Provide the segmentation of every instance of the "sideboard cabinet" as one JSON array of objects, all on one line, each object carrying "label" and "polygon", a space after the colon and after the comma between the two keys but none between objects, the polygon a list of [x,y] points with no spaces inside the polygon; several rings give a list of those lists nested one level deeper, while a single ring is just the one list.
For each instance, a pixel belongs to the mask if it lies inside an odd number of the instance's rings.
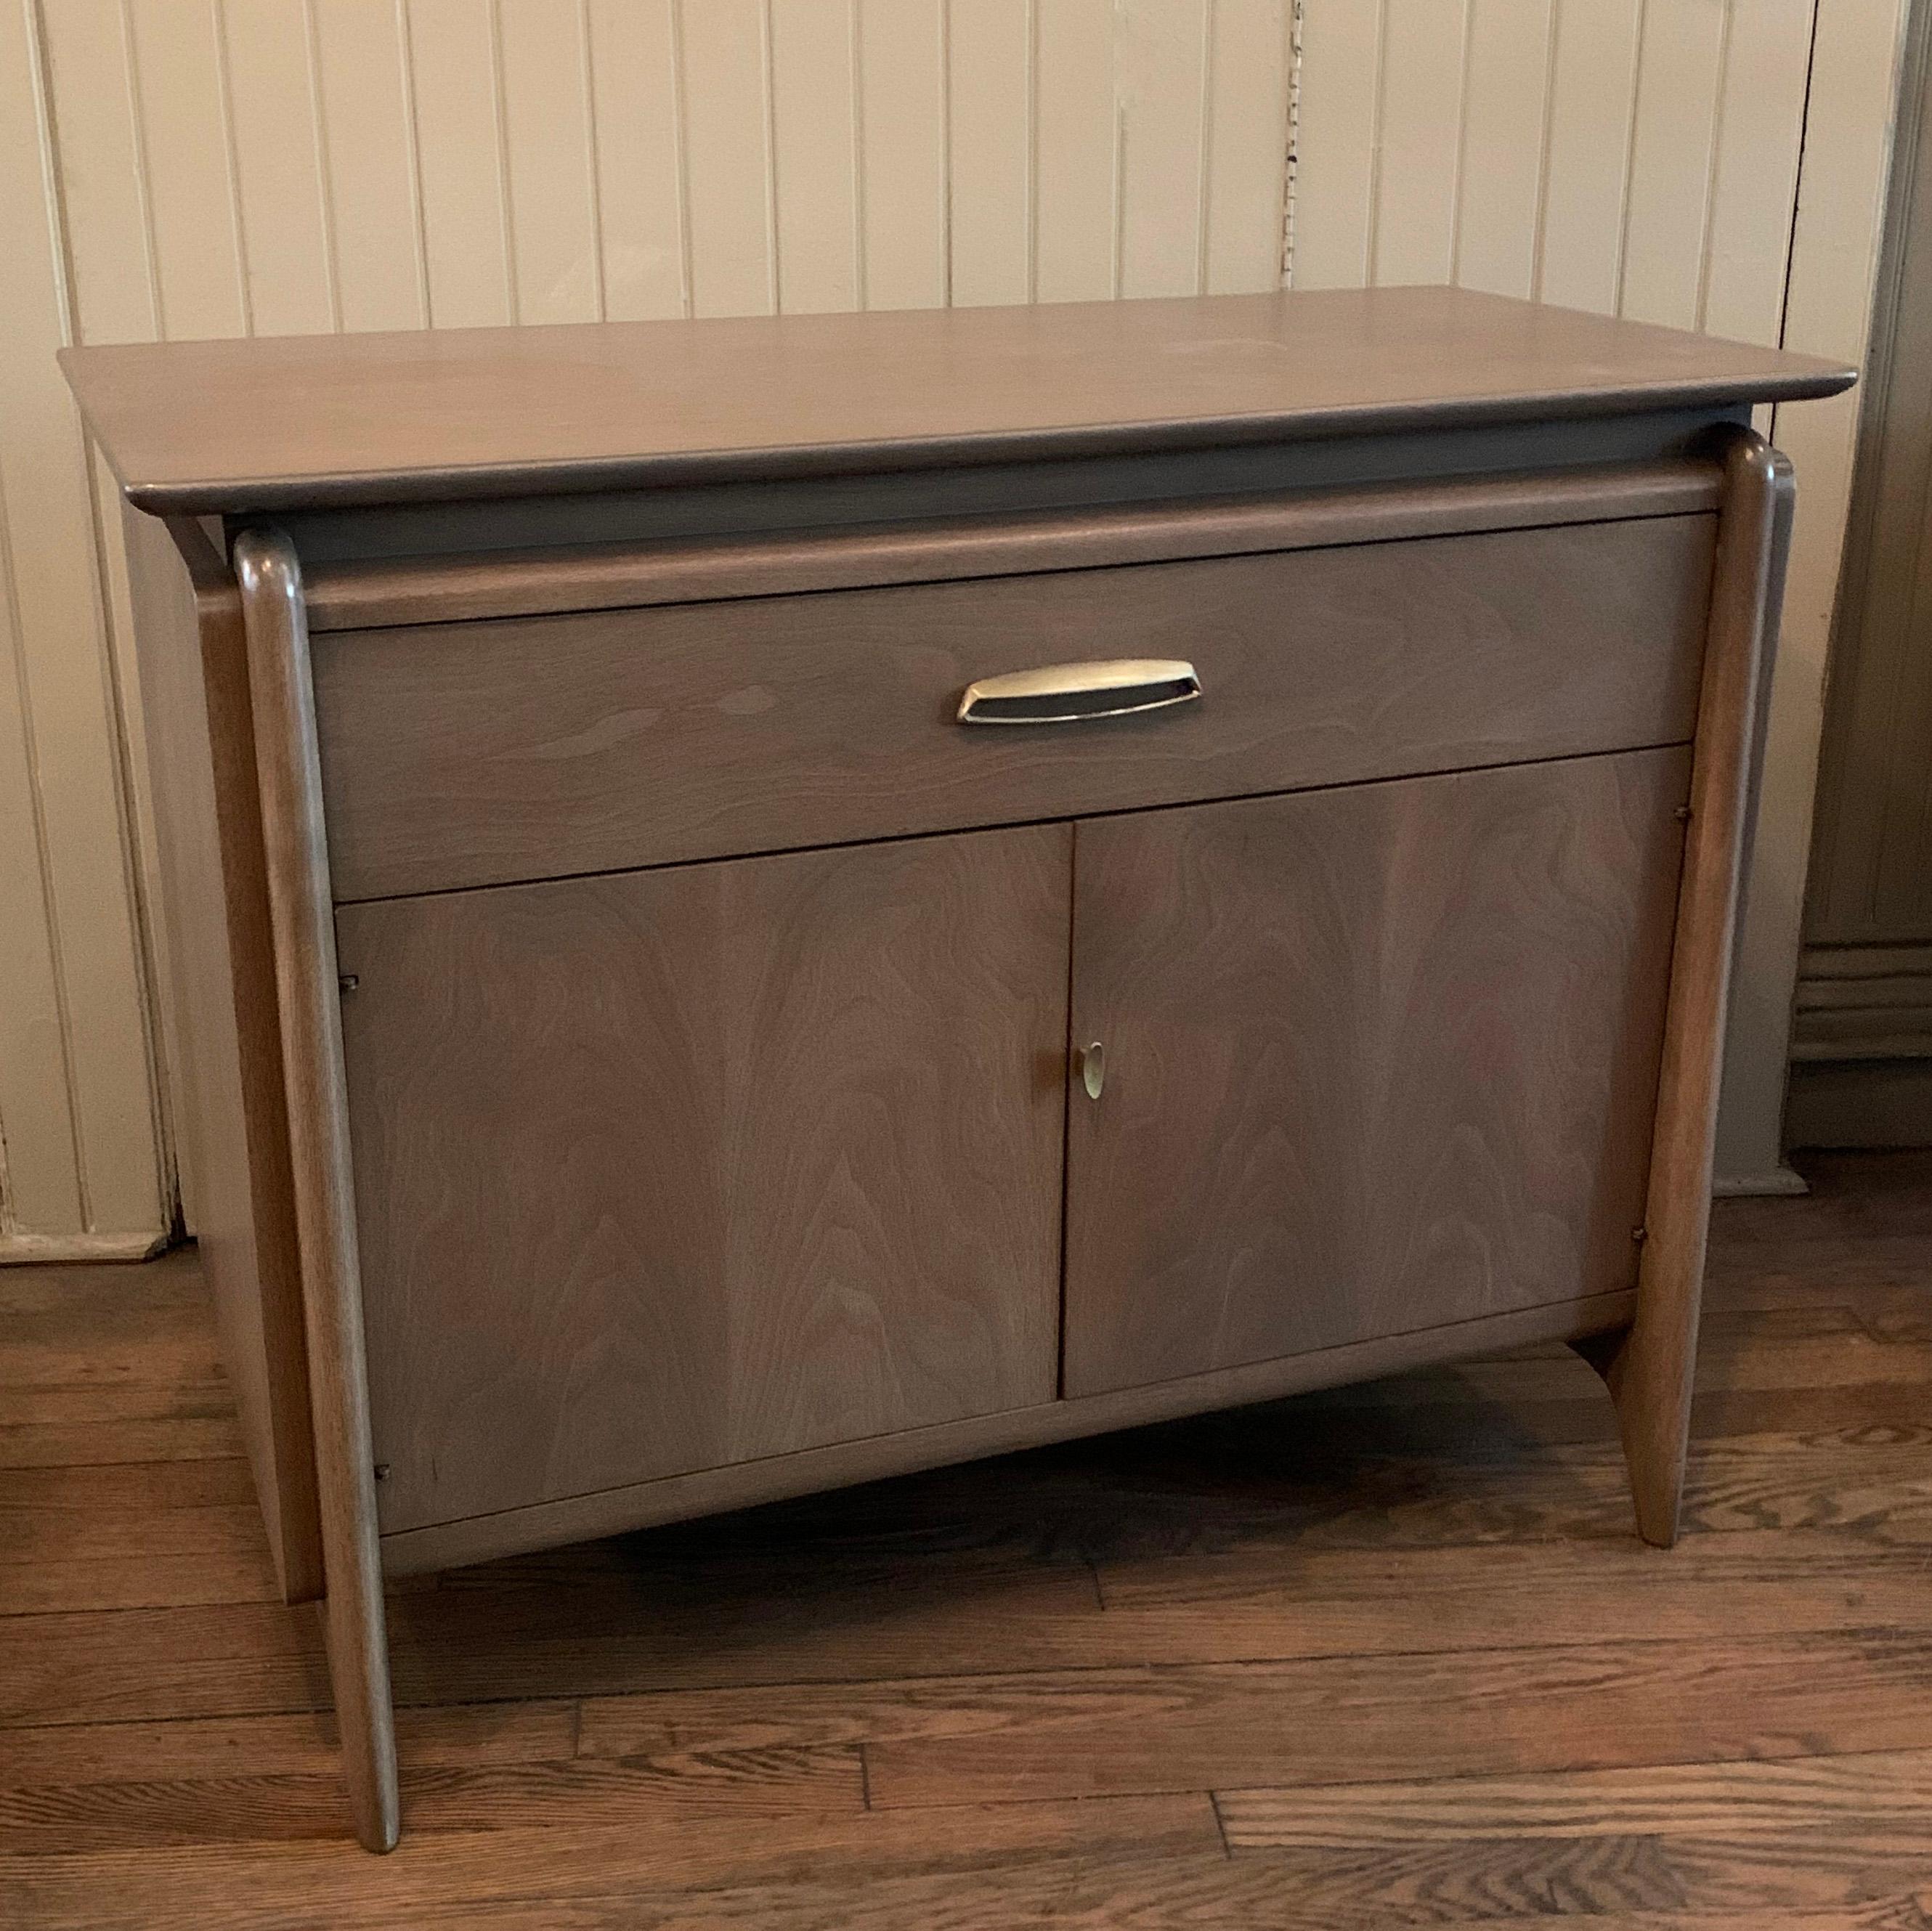
[{"label": "sideboard cabinet", "polygon": [[182,1163],[284,1592],[323,1600],[357,1829],[379,1849],[399,1829],[382,1579],[1535,1339],[1574,1340],[1604,1369],[1621,1417],[1642,1532],[1671,1539],[1682,1476],[1719,1051],[1760,703],[1790,522],[1790,472],[1749,426],[1753,405],[1832,393],[1850,372],[1809,359],[1453,290],[1419,290],[84,349],[67,363],[89,424],[123,485],[164,880]]}]

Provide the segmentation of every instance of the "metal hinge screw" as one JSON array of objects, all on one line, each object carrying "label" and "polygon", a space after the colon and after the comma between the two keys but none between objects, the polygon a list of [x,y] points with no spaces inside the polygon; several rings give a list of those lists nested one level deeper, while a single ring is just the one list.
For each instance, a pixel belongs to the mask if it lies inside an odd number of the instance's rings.
[{"label": "metal hinge screw", "polygon": [[1638,1225],[1632,1230],[1631,1238],[1634,1243],[1641,1243],[1647,1239],[1647,1228],[1643,1225]]},{"label": "metal hinge screw", "polygon": [[1679,822],[1688,822],[1693,815],[1692,808],[1688,803],[1676,807],[1673,815]]},{"label": "metal hinge screw", "polygon": [[339,991],[346,994],[352,991],[357,988],[359,984],[359,976],[352,973],[340,975],[338,980]]},{"label": "metal hinge screw", "polygon": [[391,1465],[386,1462],[378,1462],[374,1465],[374,1479],[379,1483],[388,1480],[391,1473]]}]

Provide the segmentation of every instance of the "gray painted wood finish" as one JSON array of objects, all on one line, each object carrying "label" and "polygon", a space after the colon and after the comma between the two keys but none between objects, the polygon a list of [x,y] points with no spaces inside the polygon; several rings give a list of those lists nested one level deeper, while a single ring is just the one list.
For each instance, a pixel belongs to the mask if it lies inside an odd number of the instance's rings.
[{"label": "gray painted wood finish", "polygon": [[1056,1391],[1070,829],[1042,827],[352,907],[340,914],[350,1105],[352,1113],[382,1527],[391,1532],[1048,1402]]},{"label": "gray painted wood finish", "polygon": [[280,1034],[247,660],[239,592],[223,558],[193,522],[153,519],[123,508],[143,714],[154,745],[150,783],[164,887],[158,909],[167,937],[176,1051],[170,1090],[182,1185],[223,1338],[224,1353],[279,1584],[290,1603],[322,1594],[322,1562]]},{"label": "gray painted wood finish", "polygon": [[1028,514],[914,519],[786,532],[491,550],[482,554],[368,556],[304,571],[312,632],[604,610],[1124,565],[1144,560],[1218,557],[1430,536],[1714,511],[1720,501],[1721,470],[1714,461],[1685,457],[1589,467],[1560,477],[1522,473],[1460,478],[1453,490],[1426,483],[1215,495],[1202,501],[1171,498]]},{"label": "gray painted wood finish", "polygon": [[[455,1562],[1442,1359],[1507,1339],[1587,1339],[1616,1395],[1644,1533],[1667,1540],[1682,1488],[1718,1051],[1761,647],[1777,592],[1789,478],[1742,423],[1753,403],[1842,387],[1850,372],[1797,358],[1456,291],[1408,290],[1017,310],[88,349],[69,358],[88,415],[135,503],[220,518],[280,504],[298,530],[246,543],[248,677],[237,682],[230,579],[143,621],[163,652],[214,649],[233,727],[165,702],[154,762],[207,757],[248,823],[218,841],[225,883],[272,915],[229,946],[238,1024],[277,1019],[290,1159],[280,1169],[246,1137],[250,1186],[299,1236],[303,1336],[283,1325],[262,1385],[309,1392],[330,1649],[354,1811],[366,1843],[394,1841],[396,1783],[379,1573]],[[1134,722],[968,733],[952,720],[964,684],[1040,664],[1130,655],[1193,659],[1204,701]],[[1101,1098],[1070,1096],[1070,1048],[1114,1030]],[[296,556],[329,573],[337,628],[310,641]],[[1656,1111],[1634,1292],[1627,1248],[1652,1095]],[[1693,809],[1673,937],[1667,904],[1688,755]],[[1066,1388],[1058,1378],[1063,1210],[1070,1261]],[[1714,552],[1712,461],[1726,452]],[[245,745],[260,793],[232,781]]]},{"label": "gray painted wood finish", "polygon": [[[336,894],[340,901],[1234,795],[1679,740],[1690,736],[1714,522],[1690,516],[922,586],[332,635],[317,649],[316,688]],[[1123,657],[1189,658],[1202,678],[1204,701],[1174,712],[1057,728],[960,729],[953,716],[964,688],[977,678],[1042,664]]]},{"label": "gray painted wood finish", "polygon": [[1660,1042],[1690,755],[1670,749],[1097,820],[1078,828],[1072,1039],[1105,1043],[1106,1082],[1098,1099],[1070,1084],[1064,1390],[1076,1397],[1634,1287]]},{"label": "gray painted wood finish", "polygon": [[245,637],[277,998],[312,1420],[324,1587],[322,1618],[352,1814],[360,1842],[378,1853],[394,1849],[400,1834],[400,1800],[375,1504],[364,1326],[324,811],[316,744],[312,682],[298,564],[286,538],[266,530],[238,539],[232,557]]},{"label": "gray painted wood finish", "polygon": [[440,499],[1173,450],[1691,408],[1829,394],[1850,385],[1852,370],[1813,358],[1458,289],[1410,288],[1046,305],[118,346],[66,351],[64,361],[86,415],[132,502],[153,511],[232,512]]}]

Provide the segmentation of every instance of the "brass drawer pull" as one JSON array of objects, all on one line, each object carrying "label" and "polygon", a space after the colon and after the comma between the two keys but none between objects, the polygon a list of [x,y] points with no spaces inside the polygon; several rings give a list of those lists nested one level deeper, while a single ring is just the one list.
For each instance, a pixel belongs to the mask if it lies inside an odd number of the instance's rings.
[{"label": "brass drawer pull", "polygon": [[961,700],[957,720],[963,724],[1052,724],[1130,715],[1198,700],[1202,694],[1200,681],[1192,664],[1185,660],[1116,660],[1043,667],[982,679],[968,686]]}]

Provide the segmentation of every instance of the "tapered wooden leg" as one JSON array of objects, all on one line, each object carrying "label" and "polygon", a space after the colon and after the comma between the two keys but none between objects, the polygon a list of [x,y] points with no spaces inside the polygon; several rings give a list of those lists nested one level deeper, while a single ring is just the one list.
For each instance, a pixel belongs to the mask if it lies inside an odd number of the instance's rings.
[{"label": "tapered wooden leg", "polygon": [[400,1810],[377,1528],[334,929],[305,611],[296,552],[280,532],[250,531],[237,539],[232,555],[246,632],[289,1123],[322,1534],[327,1645],[351,1808],[358,1837],[368,1849],[386,1852],[398,1841]]},{"label": "tapered wooden leg", "polygon": [[1743,846],[1750,814],[1754,756],[1765,665],[1774,631],[1793,496],[1790,465],[1759,436],[1742,428],[1730,433],[1724,454],[1726,474],[1694,751],[1690,806],[1634,1324],[1625,1333],[1580,1349],[1604,1373],[1617,1411],[1641,1535],[1651,1543],[1668,1546],[1676,1537],[1687,1454],[1730,973],[1738,917]]}]

